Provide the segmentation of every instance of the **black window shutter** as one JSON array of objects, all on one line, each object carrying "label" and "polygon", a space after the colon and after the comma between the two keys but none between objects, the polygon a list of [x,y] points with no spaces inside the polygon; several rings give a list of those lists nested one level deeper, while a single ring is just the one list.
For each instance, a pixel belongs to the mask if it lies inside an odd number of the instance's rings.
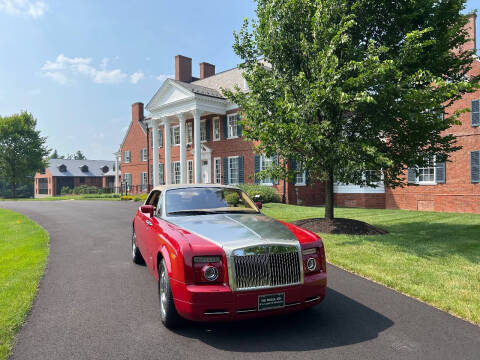
[{"label": "black window shutter", "polygon": [[163,147],[163,133],[162,129],[159,129],[158,132],[159,142],[158,140],[159,146],[159,147]]},{"label": "black window shutter", "polygon": [[256,175],[260,170],[260,164],[261,156],[259,155],[255,155],[254,161],[254,165],[255,169],[254,168],[255,173],[255,184],[259,184],[260,182],[260,180]]},{"label": "black window shutter", "polygon": [[244,182],[244,160],[243,156],[241,156],[237,158],[238,160],[239,178],[239,184],[243,184]]},{"label": "black window shutter", "polygon": [[408,168],[408,171],[407,180],[409,184],[415,184],[417,179],[416,169],[414,168]]},{"label": "black window shutter", "polygon": [[305,170],[305,184],[308,185],[309,185],[310,181],[309,173],[308,170]]},{"label": "black window shutter", "polygon": [[229,170],[228,163],[228,158],[226,157],[223,162],[224,176],[224,183],[225,185],[229,184],[228,171]]},{"label": "black window shutter", "polygon": [[475,151],[471,152],[471,182],[474,183],[480,183],[480,151]]},{"label": "black window shutter", "polygon": [[241,118],[239,114],[237,118],[238,119],[237,122],[237,136],[240,137],[242,136],[242,127],[240,123],[240,120]]},{"label": "black window shutter", "polygon": [[164,165],[165,164],[161,163],[159,165],[159,182],[162,186],[163,185],[165,184],[164,177]]},{"label": "black window shutter", "polygon": [[[274,166],[277,166],[279,161],[279,159],[278,155],[276,156],[274,156],[273,160]],[[277,178],[273,178],[273,184],[278,185],[279,183],[279,179]]]},{"label": "black window shutter", "polygon": [[223,131],[223,138],[226,139],[228,138],[228,124],[227,115],[223,115],[222,117]]},{"label": "black window shutter", "polygon": [[445,162],[440,162],[436,164],[436,183],[445,183],[446,179],[446,169]]},{"label": "black window shutter", "polygon": [[205,120],[206,134],[206,141],[210,141],[211,139],[210,133],[211,131],[211,119],[207,119]]},{"label": "black window shutter", "polygon": [[480,100],[476,99],[478,100],[472,100],[471,103],[471,125],[474,126],[480,126]]}]

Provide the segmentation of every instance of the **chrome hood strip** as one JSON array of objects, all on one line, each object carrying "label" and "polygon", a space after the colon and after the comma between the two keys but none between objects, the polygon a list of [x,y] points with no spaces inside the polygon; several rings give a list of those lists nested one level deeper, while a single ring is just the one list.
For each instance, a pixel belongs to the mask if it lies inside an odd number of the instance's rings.
[{"label": "chrome hood strip", "polygon": [[221,247],[226,251],[227,255],[235,249],[251,246],[271,244],[300,245],[294,234],[283,224],[262,214],[230,214],[199,215],[189,216],[174,216],[168,217],[168,221],[173,224],[205,239]]}]

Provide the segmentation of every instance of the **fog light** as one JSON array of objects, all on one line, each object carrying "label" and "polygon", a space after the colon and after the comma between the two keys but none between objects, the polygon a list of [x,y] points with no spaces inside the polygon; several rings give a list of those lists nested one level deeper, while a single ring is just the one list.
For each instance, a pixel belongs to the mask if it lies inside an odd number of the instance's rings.
[{"label": "fog light", "polygon": [[204,275],[205,279],[209,281],[216,281],[219,275],[217,268],[213,266],[206,266],[203,270]]},{"label": "fog light", "polygon": [[317,262],[316,262],[315,258],[311,257],[307,260],[307,268],[309,271],[313,271],[315,270],[317,266]]}]

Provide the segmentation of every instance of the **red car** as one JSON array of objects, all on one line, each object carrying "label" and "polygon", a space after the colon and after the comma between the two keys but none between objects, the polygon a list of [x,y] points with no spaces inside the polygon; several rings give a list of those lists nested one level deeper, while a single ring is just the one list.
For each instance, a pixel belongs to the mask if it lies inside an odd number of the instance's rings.
[{"label": "red car", "polygon": [[196,321],[215,321],[240,319],[292,312],[316,305],[324,299],[326,290],[326,261],[323,243],[318,235],[290,224],[272,219],[260,213],[261,203],[255,203],[240,189],[231,186],[203,185],[169,185],[155,188],[137,212],[133,221],[132,244],[133,263],[145,263],[157,280],[162,321],[166,327],[176,327],[184,318]]}]

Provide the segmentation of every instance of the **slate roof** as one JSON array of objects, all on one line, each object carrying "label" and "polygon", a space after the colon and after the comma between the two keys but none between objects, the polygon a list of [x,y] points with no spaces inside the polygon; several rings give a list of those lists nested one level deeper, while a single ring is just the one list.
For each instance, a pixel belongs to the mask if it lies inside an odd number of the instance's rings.
[{"label": "slate roof", "polygon": [[195,84],[191,83],[188,83],[176,80],[172,80],[176,83],[187,89],[195,94],[197,94],[216,98],[225,99],[225,98],[221,93],[221,92],[215,89]]},{"label": "slate roof", "polygon": [[[98,177],[109,176],[111,171],[114,167],[115,162],[108,160],[78,160],[56,159],[49,160],[48,169],[53,176],[62,177]],[[66,165],[66,172],[61,172],[58,168],[62,165]],[[87,172],[82,172],[81,167],[85,165],[89,168]],[[105,174],[102,169],[104,166],[108,166],[109,171]]]}]

